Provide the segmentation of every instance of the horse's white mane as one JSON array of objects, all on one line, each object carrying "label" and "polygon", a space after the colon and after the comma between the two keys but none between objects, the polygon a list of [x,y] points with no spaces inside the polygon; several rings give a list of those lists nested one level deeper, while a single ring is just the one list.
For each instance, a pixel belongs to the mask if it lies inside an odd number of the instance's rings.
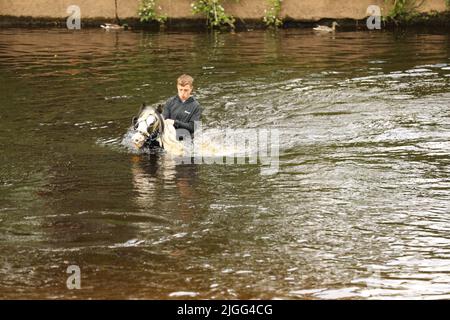
[{"label": "horse's white mane", "polygon": [[183,144],[176,139],[176,131],[173,125],[168,123],[165,119],[164,122],[164,130],[160,137],[163,146],[165,150],[170,153],[177,156],[183,156],[185,152]]}]

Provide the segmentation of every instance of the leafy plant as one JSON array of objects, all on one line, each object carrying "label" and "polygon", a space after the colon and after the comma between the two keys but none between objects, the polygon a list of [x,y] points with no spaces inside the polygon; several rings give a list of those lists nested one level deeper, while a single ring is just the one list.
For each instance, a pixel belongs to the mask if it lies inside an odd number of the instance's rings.
[{"label": "leafy plant", "polygon": [[423,4],[424,0],[385,0],[385,3],[393,4],[393,6],[387,17],[394,20],[407,20],[417,15],[417,9]]},{"label": "leafy plant", "polygon": [[[164,23],[167,19],[167,16],[165,15],[158,14],[156,11],[156,0],[141,0],[140,5],[139,3],[138,13],[141,22],[143,22],[156,21],[160,23]],[[161,6],[157,9],[161,10]]]},{"label": "leafy plant", "polygon": [[268,10],[265,10],[265,15],[263,18],[263,20],[267,26],[272,26],[276,28],[282,25],[282,20],[278,17],[281,10],[281,4],[282,0],[267,0],[270,6]]},{"label": "leafy plant", "polygon": [[221,0],[195,0],[191,5],[193,13],[199,13],[203,14],[206,18],[208,26],[213,28],[218,27],[228,26],[234,29],[234,24],[235,20],[233,16],[226,13],[221,3]]}]

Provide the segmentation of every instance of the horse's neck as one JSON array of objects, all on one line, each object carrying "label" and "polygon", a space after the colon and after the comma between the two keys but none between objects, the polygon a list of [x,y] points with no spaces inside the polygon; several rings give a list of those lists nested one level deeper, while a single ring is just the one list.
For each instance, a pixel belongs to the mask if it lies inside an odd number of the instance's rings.
[{"label": "horse's neck", "polygon": [[169,125],[166,121],[164,124],[165,128],[161,135],[161,139],[163,147],[169,152],[174,154],[181,155],[184,153],[184,148],[182,144],[176,139],[176,131],[173,125]]},{"label": "horse's neck", "polygon": [[161,135],[163,142],[166,141],[170,142],[171,141],[176,141],[176,131],[173,125],[167,124],[166,120],[164,120],[164,130],[161,130]]}]

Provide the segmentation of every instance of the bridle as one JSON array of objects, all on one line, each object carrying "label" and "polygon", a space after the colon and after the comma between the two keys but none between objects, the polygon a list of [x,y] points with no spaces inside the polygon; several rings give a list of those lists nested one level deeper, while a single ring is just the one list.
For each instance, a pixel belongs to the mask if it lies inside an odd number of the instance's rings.
[{"label": "bridle", "polygon": [[[150,116],[145,119],[138,121],[138,118],[134,117],[133,120],[133,124],[134,130],[140,133],[147,138],[151,137],[156,131],[157,133],[156,137],[155,138],[163,134],[164,134],[165,126],[164,119],[162,115],[157,111],[155,109],[155,114]],[[145,131],[138,128],[141,127],[141,123],[145,123]],[[164,148],[164,147],[163,143],[161,138],[161,147]],[[151,132],[149,134],[149,128],[152,128]],[[159,121],[159,126],[158,124]]]},{"label": "bridle", "polygon": [[[154,123],[156,119],[155,117],[151,115],[146,119],[140,120],[142,121],[137,121],[137,118],[136,121],[134,123],[134,130],[140,133],[146,137],[149,137],[150,135],[148,132],[148,130],[153,123]],[[146,130],[144,131],[139,129],[141,123],[145,123],[145,126]]]}]

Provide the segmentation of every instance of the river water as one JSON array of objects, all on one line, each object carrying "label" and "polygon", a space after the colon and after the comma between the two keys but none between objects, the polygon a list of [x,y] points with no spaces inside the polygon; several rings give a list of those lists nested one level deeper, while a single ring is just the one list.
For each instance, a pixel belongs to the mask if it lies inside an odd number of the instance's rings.
[{"label": "river water", "polygon": [[[346,32],[319,36],[309,30],[255,31],[219,34],[162,32],[107,32],[91,29],[77,31],[29,29],[1,29],[0,42],[0,298],[121,298],[132,299],[215,298],[352,299],[450,298],[450,37],[448,33],[398,32]],[[276,171],[264,173],[262,164],[178,164],[167,154],[132,154],[123,144],[123,138],[141,103],[157,104],[176,94],[175,79],[183,72],[195,76],[195,94],[202,106],[204,128],[279,129],[279,163]],[[81,290],[69,290],[66,285],[69,265],[80,267]]]}]

